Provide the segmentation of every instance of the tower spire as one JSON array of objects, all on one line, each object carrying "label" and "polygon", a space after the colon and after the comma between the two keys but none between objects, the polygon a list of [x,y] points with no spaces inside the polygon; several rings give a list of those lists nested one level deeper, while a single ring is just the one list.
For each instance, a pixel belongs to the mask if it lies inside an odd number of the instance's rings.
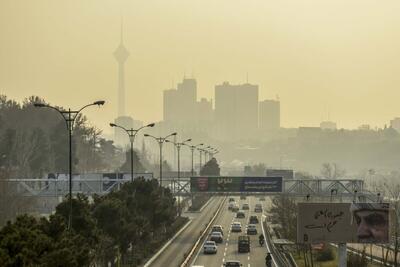
[{"label": "tower spire", "polygon": [[121,14],[121,18],[120,33],[120,44],[124,45],[123,44],[123,17]]},{"label": "tower spire", "polygon": [[118,47],[114,52],[114,56],[118,64],[118,73],[119,77],[118,82],[118,116],[125,116],[125,70],[124,72],[125,63],[129,56],[129,52],[128,51],[125,47],[123,43],[123,19],[121,14],[120,36],[120,43]]}]

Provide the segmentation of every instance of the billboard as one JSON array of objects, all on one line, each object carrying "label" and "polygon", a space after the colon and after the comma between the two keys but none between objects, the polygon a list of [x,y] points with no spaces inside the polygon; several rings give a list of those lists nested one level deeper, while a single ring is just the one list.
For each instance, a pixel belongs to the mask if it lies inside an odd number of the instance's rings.
[{"label": "billboard", "polygon": [[345,243],[389,243],[389,203],[298,203],[297,230],[297,243],[318,243],[322,242]]},{"label": "billboard", "polygon": [[191,192],[216,192],[214,193],[223,192],[272,192],[277,193],[282,192],[283,186],[282,177],[191,177]]},{"label": "billboard", "polygon": [[266,172],[266,176],[269,177],[283,177],[283,179],[294,179],[294,171],[290,169],[267,169]]}]

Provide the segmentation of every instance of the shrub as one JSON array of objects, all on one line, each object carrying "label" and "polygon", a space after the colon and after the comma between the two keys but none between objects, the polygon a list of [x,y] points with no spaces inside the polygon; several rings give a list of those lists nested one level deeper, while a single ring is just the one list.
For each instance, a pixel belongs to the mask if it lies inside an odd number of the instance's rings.
[{"label": "shrub", "polygon": [[328,246],[322,250],[317,252],[316,255],[316,260],[319,261],[329,261],[334,260],[335,257],[334,254],[332,247]]}]

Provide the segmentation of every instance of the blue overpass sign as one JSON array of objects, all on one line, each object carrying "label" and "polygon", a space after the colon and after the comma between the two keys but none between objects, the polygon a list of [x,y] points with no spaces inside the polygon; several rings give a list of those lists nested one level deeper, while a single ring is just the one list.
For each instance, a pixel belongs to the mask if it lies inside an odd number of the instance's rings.
[{"label": "blue overpass sign", "polygon": [[244,193],[248,192],[271,193],[278,193],[283,191],[283,181],[282,177],[191,177],[191,192],[231,192]]}]

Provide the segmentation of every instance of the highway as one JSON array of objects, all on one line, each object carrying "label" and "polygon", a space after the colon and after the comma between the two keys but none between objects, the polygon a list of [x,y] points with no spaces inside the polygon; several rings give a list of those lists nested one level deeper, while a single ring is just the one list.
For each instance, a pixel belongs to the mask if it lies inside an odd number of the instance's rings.
[{"label": "highway", "polygon": [[184,258],[184,253],[188,252],[193,246],[197,239],[199,235],[201,230],[205,228],[206,223],[208,223],[213,216],[219,205],[222,200],[223,202],[223,197],[213,197],[208,204],[201,212],[197,213],[193,213],[185,212],[182,216],[188,217],[192,220],[190,224],[182,233],[178,235],[176,239],[159,255],[157,257],[149,266],[153,267],[164,266],[180,266],[180,265]]},{"label": "highway", "polygon": [[[254,212],[254,207],[256,203],[262,204],[265,213],[267,207],[270,202],[270,198],[266,198],[266,201],[259,201],[257,197],[249,197],[245,200],[240,200],[237,195],[234,200],[239,204],[239,208],[242,209],[243,203],[247,203],[250,205],[250,209],[245,211],[245,218],[236,219],[236,213],[228,210],[228,202],[227,200],[225,206],[219,216],[216,218],[215,225],[222,225],[224,229],[224,239],[222,243],[218,244],[218,250],[217,254],[203,254],[202,246],[196,256],[192,265],[210,267],[220,267],[228,260],[239,260],[243,267],[258,266],[265,266],[265,258],[267,251],[266,246],[261,247],[258,241],[258,237],[261,232],[261,217],[262,213],[258,213]],[[250,253],[238,253],[238,235],[245,235],[246,228],[250,215],[257,215],[259,219],[259,223],[257,225],[257,235],[250,235],[251,241],[251,245]],[[242,226],[242,233],[237,233],[231,232],[230,226],[235,221],[241,222]]]}]

